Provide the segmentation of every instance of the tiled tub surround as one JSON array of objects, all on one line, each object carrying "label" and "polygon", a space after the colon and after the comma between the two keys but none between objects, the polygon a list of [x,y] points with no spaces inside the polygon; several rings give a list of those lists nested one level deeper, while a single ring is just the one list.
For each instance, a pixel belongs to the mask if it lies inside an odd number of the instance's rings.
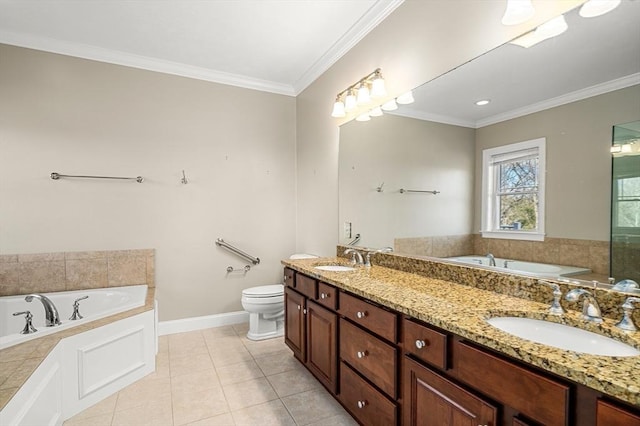
[{"label": "tiled tub surround", "polygon": [[395,238],[394,243],[394,248],[396,252],[410,255],[436,257],[441,258],[466,255],[483,255],[491,252],[495,257],[539,263],[554,264],[581,267],[590,269],[593,273],[606,278],[609,273],[609,241],[602,241],[547,237],[541,242],[484,238],[478,234],[472,235],[458,235],[406,238]]},{"label": "tiled tub surround", "polygon": [[0,296],[5,296],[43,292],[53,292],[147,284],[150,288],[155,286],[155,257],[153,249],[135,249],[133,250],[65,252],[31,254],[18,254],[0,255]]},{"label": "tiled tub surround", "polygon": [[[579,307],[562,302],[569,310],[561,319],[548,314],[549,303],[552,298],[551,289],[537,284],[533,280],[507,274],[397,255],[377,254],[371,268],[358,267],[354,272],[331,272],[314,269],[319,264],[346,263],[346,259],[341,257],[304,260],[283,260],[283,265],[410,316],[424,321],[522,361],[632,404],[640,407],[640,387],[637,381],[637,373],[640,368],[640,357],[612,357],[587,355],[553,348],[520,339],[500,331],[487,323],[486,319],[495,316],[523,316],[547,319],[581,327],[592,331],[611,336],[640,349],[640,333],[624,333],[614,326],[619,317],[610,306],[621,304],[625,296],[604,290],[596,290],[597,296],[608,316],[602,325],[586,324],[581,318]],[[563,293],[567,291],[567,286],[563,284]]]}]

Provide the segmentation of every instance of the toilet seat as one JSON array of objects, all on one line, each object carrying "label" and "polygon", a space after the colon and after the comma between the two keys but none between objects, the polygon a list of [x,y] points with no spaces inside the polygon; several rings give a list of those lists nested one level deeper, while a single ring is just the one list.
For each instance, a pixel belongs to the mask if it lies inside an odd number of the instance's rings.
[{"label": "toilet seat", "polygon": [[284,286],[281,284],[274,285],[270,285],[254,287],[242,290],[242,295],[251,298],[268,298],[276,296],[282,296],[284,293]]}]

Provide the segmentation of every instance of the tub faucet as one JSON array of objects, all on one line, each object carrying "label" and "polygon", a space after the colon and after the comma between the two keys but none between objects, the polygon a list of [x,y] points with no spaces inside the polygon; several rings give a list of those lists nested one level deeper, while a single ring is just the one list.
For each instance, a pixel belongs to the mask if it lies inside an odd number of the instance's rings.
[{"label": "tub faucet", "polygon": [[352,248],[350,248],[344,251],[345,256],[346,255],[350,254],[352,255],[351,259],[351,263],[355,265],[363,265],[364,261],[362,255],[359,251]]},{"label": "tub faucet", "polygon": [[31,302],[34,298],[39,300],[43,305],[45,311],[45,315],[46,319],[45,324],[48,327],[56,326],[61,324],[58,312],[55,306],[51,300],[45,296],[40,294],[32,294],[25,297],[26,302]]},{"label": "tub faucet", "polygon": [[496,263],[494,255],[490,253],[489,252],[486,256],[489,260],[489,266],[496,266]]},{"label": "tub faucet", "polygon": [[367,252],[365,259],[364,265],[367,267],[371,267],[371,255],[378,253],[386,253],[393,252],[393,248],[391,247],[383,247],[383,248],[376,250]]},{"label": "tub faucet", "polygon": [[586,290],[580,288],[571,290],[565,295],[565,300],[573,302],[579,301],[583,297],[583,309],[582,313],[585,320],[598,323],[602,323],[601,311],[599,306],[595,298],[591,293]]}]

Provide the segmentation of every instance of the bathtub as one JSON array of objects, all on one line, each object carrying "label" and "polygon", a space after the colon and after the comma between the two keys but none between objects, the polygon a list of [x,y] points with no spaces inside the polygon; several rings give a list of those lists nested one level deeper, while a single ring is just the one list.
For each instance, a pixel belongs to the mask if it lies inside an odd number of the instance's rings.
[{"label": "bathtub", "polygon": [[[577,267],[521,261],[499,258],[495,258],[496,266],[498,270],[509,272],[525,273],[539,277],[552,278],[562,276],[570,276],[590,273],[591,269]],[[446,259],[473,265],[478,265],[489,266],[489,260],[486,256],[473,255],[467,256],[450,257]]]},{"label": "bathtub", "polygon": [[[144,305],[147,292],[147,285],[132,286],[50,293],[44,293],[54,304],[58,311],[62,325],[46,328],[44,307],[40,301],[35,299],[31,302],[25,302],[25,295],[0,297],[0,349],[12,346],[19,343],[46,335]],[[21,312],[29,310],[33,316],[33,325],[39,331],[29,334],[20,334],[25,324],[24,315],[13,316],[13,312]],[[88,299],[80,300],[80,313],[85,318],[78,320],[69,320],[73,312],[73,304],[76,299],[89,295]]]}]

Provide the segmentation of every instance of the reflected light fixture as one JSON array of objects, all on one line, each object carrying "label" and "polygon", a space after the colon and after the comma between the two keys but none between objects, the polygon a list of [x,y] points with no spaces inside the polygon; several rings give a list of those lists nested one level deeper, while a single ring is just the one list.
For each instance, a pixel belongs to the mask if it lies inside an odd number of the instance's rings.
[{"label": "reflected light fixture", "polygon": [[588,18],[594,17],[602,15],[611,11],[621,4],[621,0],[589,0],[581,6],[579,11],[579,15],[583,17]]},{"label": "reflected light fixture", "polygon": [[370,111],[369,112],[369,116],[374,117],[378,117],[383,115],[383,112],[380,106],[377,106]]},{"label": "reflected light fixture", "polygon": [[507,7],[501,21],[503,25],[515,25],[523,23],[530,19],[534,15],[535,11],[533,6],[531,0],[507,0]]},{"label": "reflected light fixture", "polygon": [[386,96],[385,83],[380,68],[378,68],[337,94],[332,114],[331,115],[338,118],[344,117],[350,112],[357,108],[357,106],[369,104],[372,98],[376,98]]},{"label": "reflected light fixture", "polygon": [[515,44],[523,47],[528,48],[545,40],[559,35],[565,32],[569,28],[563,15],[561,15],[548,21],[538,27],[534,30],[510,42],[511,44]]},{"label": "reflected light fixture", "polygon": [[382,110],[387,111],[393,111],[398,109],[395,99],[392,99],[382,105],[381,108]]},{"label": "reflected light fixture", "polygon": [[370,117],[369,113],[364,113],[360,115],[356,118],[356,121],[360,121],[361,122],[366,121],[370,121],[371,118]]},{"label": "reflected light fixture", "polygon": [[415,101],[413,97],[412,91],[409,91],[397,97],[396,100],[397,103],[402,105],[409,104],[413,103]]}]

